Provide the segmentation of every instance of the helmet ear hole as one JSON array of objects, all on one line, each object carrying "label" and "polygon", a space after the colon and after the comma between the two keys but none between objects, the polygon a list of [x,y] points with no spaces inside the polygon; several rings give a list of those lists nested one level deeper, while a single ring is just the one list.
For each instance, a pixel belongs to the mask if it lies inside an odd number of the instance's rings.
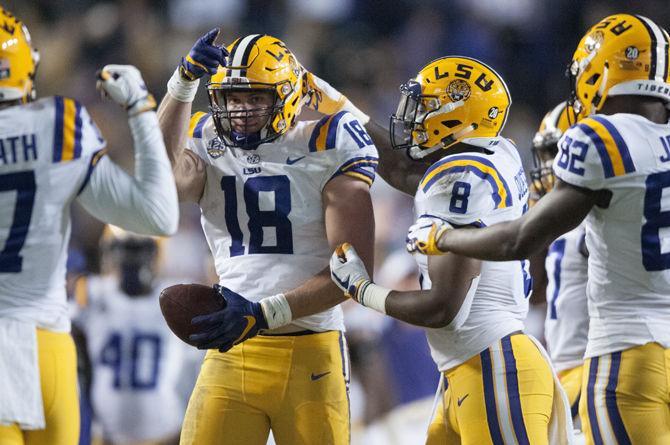
[{"label": "helmet ear hole", "polygon": [[598,73],[597,73],[593,75],[588,79],[586,80],[586,84],[591,85],[595,85],[595,84],[598,80],[600,78],[600,74]]},{"label": "helmet ear hole", "polygon": [[448,128],[453,128],[462,124],[462,121],[458,120],[445,120],[447,121],[442,121],[442,124],[446,126]]}]

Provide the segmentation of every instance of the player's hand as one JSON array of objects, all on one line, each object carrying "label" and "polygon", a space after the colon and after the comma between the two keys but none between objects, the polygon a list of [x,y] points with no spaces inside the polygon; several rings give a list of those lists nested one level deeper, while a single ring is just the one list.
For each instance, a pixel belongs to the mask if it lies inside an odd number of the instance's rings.
[{"label": "player's hand", "polygon": [[194,342],[199,349],[217,349],[221,352],[227,352],[231,347],[257,335],[260,330],[269,328],[260,304],[248,300],[236,293],[225,287],[215,284],[214,288],[226,302],[225,308],[219,311],[210,314],[198,316],[192,319],[192,324],[198,327],[198,332],[189,336],[190,340]]},{"label": "player's hand", "polygon": [[360,302],[359,297],[361,288],[367,283],[371,282],[364,264],[358,255],[353,246],[348,243],[344,243],[337,247],[331,257],[330,262],[331,278],[340,289],[349,297]]},{"label": "player's hand", "polygon": [[440,255],[445,253],[438,248],[438,243],[441,237],[445,232],[453,227],[441,219],[423,216],[419,218],[409,229],[406,240],[406,247],[409,253],[414,254],[419,253],[426,255]]},{"label": "player's hand", "polygon": [[103,96],[110,98],[126,109],[130,117],[145,111],[155,110],[156,106],[156,102],[154,98],[147,90],[145,83],[139,70],[135,67],[131,65],[107,65],[97,73],[98,79],[96,86]]},{"label": "player's hand", "polygon": [[325,115],[332,115],[344,110],[353,114],[360,122],[363,126],[369,122],[369,116],[355,106],[348,98],[333,87],[329,83],[310,72],[303,67],[303,97],[307,98],[306,106]]},{"label": "player's hand", "polygon": [[214,28],[197,40],[186,57],[182,58],[179,69],[180,76],[186,80],[193,81],[198,79],[207,74],[212,75],[216,73],[219,66],[227,66],[226,58],[229,54],[227,50],[223,47],[214,45],[214,41],[219,33],[219,28]]}]

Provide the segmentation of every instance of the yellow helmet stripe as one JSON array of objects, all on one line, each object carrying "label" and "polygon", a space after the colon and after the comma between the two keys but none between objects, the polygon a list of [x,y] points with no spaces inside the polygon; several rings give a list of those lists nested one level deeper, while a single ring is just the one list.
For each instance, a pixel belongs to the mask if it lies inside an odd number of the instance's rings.
[{"label": "yellow helmet stripe", "polygon": [[647,30],[651,40],[651,44],[650,53],[651,57],[649,79],[658,81],[665,82],[668,76],[668,40],[666,35],[660,27],[651,20],[637,14],[636,18],[640,20]]},{"label": "yellow helmet stripe", "polygon": [[591,117],[582,121],[578,124],[579,128],[592,140],[599,154],[604,171],[605,177],[620,176],[636,170],[632,160],[629,150],[625,142],[617,130],[611,124],[601,117]]},{"label": "yellow helmet stripe", "polygon": [[490,161],[475,156],[465,155],[460,155],[447,158],[433,165],[426,173],[419,186],[424,193],[438,180],[447,174],[468,171],[485,180],[489,183],[493,191],[492,198],[494,202],[495,208],[505,208],[512,205],[512,196],[508,185]]}]

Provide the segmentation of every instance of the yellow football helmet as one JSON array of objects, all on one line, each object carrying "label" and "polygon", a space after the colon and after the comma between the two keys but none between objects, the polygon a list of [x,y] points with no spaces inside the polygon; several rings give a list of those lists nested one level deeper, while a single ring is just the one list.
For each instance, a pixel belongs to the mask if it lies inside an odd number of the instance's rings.
[{"label": "yellow football helmet", "polygon": [[563,134],[569,127],[577,122],[578,118],[575,114],[573,108],[568,106],[567,102],[562,102],[545,115],[541,122],[540,126],[533,139],[532,144],[532,151],[534,163],[534,168],[530,170],[530,176],[534,190],[540,197],[551,191],[555,182],[555,178],[552,167],[553,161],[558,151],[557,143]]},{"label": "yellow football helmet", "polygon": [[35,98],[34,83],[34,78],[39,59],[39,53],[31,45],[30,35],[25,25],[21,22],[10,12],[0,7],[0,102],[11,101],[17,101],[26,102]]},{"label": "yellow football helmet", "polygon": [[[245,147],[250,144],[254,145],[272,140],[283,134],[294,125],[302,105],[303,74],[301,66],[293,54],[281,40],[267,35],[254,34],[237,39],[227,48],[230,54],[228,58],[228,66],[219,68],[218,72],[212,77],[208,87],[212,116],[219,136],[229,145]],[[267,91],[273,95],[274,104],[268,108],[239,111],[228,110],[228,94],[236,92],[249,92],[251,91]],[[259,136],[251,139],[235,134],[231,119],[245,119],[249,116],[268,116],[267,122],[261,130]]]},{"label": "yellow football helmet", "polygon": [[581,40],[573,56],[568,72],[572,87],[570,102],[576,113],[588,115],[599,112],[608,96],[623,95],[646,95],[660,98],[666,102],[670,102],[670,91],[668,67],[669,41],[668,33],[651,20],[643,16],[624,14],[617,14],[607,17],[592,27]]},{"label": "yellow football helmet", "polygon": [[423,68],[414,79],[408,81],[400,87],[401,97],[396,113],[390,117],[390,134],[393,147],[398,149],[405,148],[412,159],[419,159],[441,148],[446,149],[455,144],[473,138],[498,136],[505,124],[511,102],[511,98],[507,87],[500,75],[487,65],[475,59],[459,56],[449,56],[435,60]]}]

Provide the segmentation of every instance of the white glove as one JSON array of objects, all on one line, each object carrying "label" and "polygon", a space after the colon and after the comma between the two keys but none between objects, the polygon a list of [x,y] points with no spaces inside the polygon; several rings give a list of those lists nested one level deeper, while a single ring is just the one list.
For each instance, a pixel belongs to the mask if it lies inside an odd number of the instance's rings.
[{"label": "white glove", "polygon": [[366,282],[370,282],[370,278],[362,261],[352,245],[348,243],[344,243],[335,249],[330,261],[331,277],[337,286],[344,291],[345,295],[358,301],[358,297],[357,293],[361,286]]},{"label": "white glove", "polygon": [[362,305],[386,314],[386,300],[391,290],[382,287],[372,283],[367,272],[364,264],[353,247],[348,243],[344,243],[335,249],[330,261],[331,277],[337,286],[344,291],[345,295],[353,299]]},{"label": "white glove", "polygon": [[135,67],[131,65],[106,65],[98,74],[97,88],[103,95],[112,99],[126,109],[131,117],[143,112],[156,109],[156,102],[152,95],[147,90],[145,83],[139,70]]},{"label": "white glove", "polygon": [[409,228],[406,240],[406,247],[409,253],[413,254],[418,253],[426,255],[441,255],[445,253],[438,248],[438,243],[441,236],[448,230],[454,228],[443,220],[434,217],[422,216]]},{"label": "white glove", "polygon": [[345,96],[329,84],[329,83],[303,68],[304,72],[303,83],[303,96],[307,98],[306,106],[325,115],[330,115],[335,114],[340,111],[347,111],[353,114],[362,125],[366,125],[370,120],[369,116],[359,109]]}]

